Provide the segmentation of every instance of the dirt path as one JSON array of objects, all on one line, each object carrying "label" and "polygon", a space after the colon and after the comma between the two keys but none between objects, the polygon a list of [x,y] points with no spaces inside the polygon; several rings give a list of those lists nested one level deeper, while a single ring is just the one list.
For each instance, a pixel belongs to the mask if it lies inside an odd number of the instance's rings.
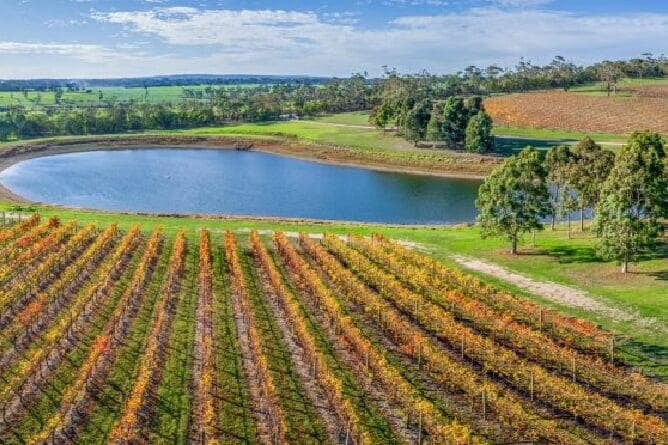
[{"label": "dirt path", "polygon": [[540,281],[512,271],[500,265],[471,257],[459,255],[452,255],[451,258],[466,268],[495,277],[515,285],[522,289],[545,298],[559,304],[586,310],[617,321],[632,323],[643,329],[650,329],[655,332],[662,332],[668,335],[668,327],[657,320],[626,309],[613,306],[596,298],[585,291],[572,287],[548,281]]},{"label": "dirt path", "polygon": [[305,123],[316,124],[326,126],[338,127],[347,128],[353,128],[373,130],[377,128],[375,126],[369,125],[353,124],[349,124],[329,122],[315,121],[303,120],[299,122]]}]

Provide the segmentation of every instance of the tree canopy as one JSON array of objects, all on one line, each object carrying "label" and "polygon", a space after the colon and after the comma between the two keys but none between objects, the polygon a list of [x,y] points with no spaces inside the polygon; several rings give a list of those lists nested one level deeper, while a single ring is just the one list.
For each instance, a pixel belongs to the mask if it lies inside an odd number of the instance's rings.
[{"label": "tree canopy", "polygon": [[668,216],[668,181],[664,169],[665,152],[663,142],[659,134],[646,131],[633,133],[627,144],[617,156],[613,167],[602,188],[594,222],[594,226],[599,237],[598,252],[603,258],[619,260],[622,272],[627,273],[629,262],[637,260],[641,254],[648,252],[655,248],[657,240],[663,229],[660,219]]},{"label": "tree canopy", "polygon": [[543,229],[543,219],[550,213],[549,195],[546,183],[547,172],[539,151],[532,147],[527,147],[517,155],[511,157],[503,164],[495,169],[480,187],[476,205],[479,210],[478,223],[480,224],[482,236],[504,236],[511,244],[511,253],[516,255],[518,242],[522,234],[530,231]]},{"label": "tree canopy", "polygon": [[493,151],[494,147],[494,139],[492,135],[492,130],[493,126],[491,117],[483,110],[480,110],[469,119],[466,129],[465,138],[465,149],[470,152],[485,153]]}]

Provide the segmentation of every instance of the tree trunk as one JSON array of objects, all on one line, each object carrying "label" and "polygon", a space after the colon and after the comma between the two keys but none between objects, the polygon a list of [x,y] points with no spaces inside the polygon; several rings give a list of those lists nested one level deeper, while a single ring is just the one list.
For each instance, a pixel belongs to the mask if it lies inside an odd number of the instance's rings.
[{"label": "tree trunk", "polygon": [[510,253],[513,255],[516,255],[517,253],[517,239],[518,238],[514,237],[513,238],[511,241],[511,249]]},{"label": "tree trunk", "polygon": [[580,209],[580,228],[581,232],[584,232],[584,206],[581,206]]},{"label": "tree trunk", "polygon": [[571,216],[570,211],[567,211],[568,217],[568,239],[571,239]]},{"label": "tree trunk", "polygon": [[628,273],[628,256],[629,255],[625,254],[622,260],[621,271],[624,274]]}]

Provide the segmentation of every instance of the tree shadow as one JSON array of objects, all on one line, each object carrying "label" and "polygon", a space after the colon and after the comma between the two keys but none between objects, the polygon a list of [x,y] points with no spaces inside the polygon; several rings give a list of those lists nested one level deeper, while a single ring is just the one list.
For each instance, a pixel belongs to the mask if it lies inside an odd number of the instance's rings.
[{"label": "tree shadow", "polygon": [[664,281],[668,281],[668,270],[659,270],[661,271],[649,272],[643,273],[643,274],[656,278],[657,280]]},{"label": "tree shadow", "polygon": [[555,257],[559,263],[565,264],[572,263],[602,263],[604,260],[597,255],[594,247],[586,246],[575,246],[562,245],[544,249],[544,254]]},{"label": "tree shadow", "polygon": [[626,363],[636,366],[642,367],[643,372],[659,378],[664,379],[668,371],[668,348],[661,345],[651,344],[636,340],[629,340],[620,347],[620,358]]},{"label": "tree shadow", "polygon": [[527,146],[532,146],[540,150],[546,150],[554,146],[567,144],[571,144],[578,141],[571,139],[564,138],[556,139],[546,139],[503,137],[495,137],[495,145],[497,152],[505,154],[512,154],[523,149]]}]

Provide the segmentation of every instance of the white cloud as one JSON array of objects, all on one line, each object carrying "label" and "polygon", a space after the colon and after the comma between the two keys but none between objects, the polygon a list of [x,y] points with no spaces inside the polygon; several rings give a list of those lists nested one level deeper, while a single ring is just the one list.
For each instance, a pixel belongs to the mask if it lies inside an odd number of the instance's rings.
[{"label": "white cloud", "polygon": [[[513,63],[522,56],[538,59],[547,59],[558,53],[580,60],[630,56],[654,47],[655,43],[668,40],[668,14],[642,14],[583,16],[564,12],[514,8],[476,8],[461,12],[429,16],[408,16],[397,18],[381,29],[362,29],[352,21],[343,23],[314,13],[276,10],[204,10],[180,7],[138,11],[94,13],[95,20],[122,25],[126,31],[151,35],[173,46],[207,48],[208,55],[191,56],[192,64],[200,64],[197,70],[233,72],[243,71],[327,74],[346,74],[362,68],[376,73],[379,67],[388,64],[404,70],[452,71],[470,64]],[[535,3],[541,0],[499,0],[507,4]]]},{"label": "white cloud", "polygon": [[[433,72],[452,72],[471,64],[485,65],[494,63],[509,66],[523,56],[540,63],[547,62],[557,53],[579,62],[634,56],[646,51],[661,52],[660,42],[668,41],[668,14],[634,14],[584,15],[532,8],[504,7],[475,8],[464,11],[426,16],[406,16],[395,19],[378,28],[362,28],[355,15],[348,13],[318,14],[306,11],[260,10],[211,10],[188,7],[156,7],[147,11],[96,12],[92,16],[93,20],[122,28],[103,30],[120,41],[143,42],[129,49],[119,45],[0,42],[0,54],[46,54],[79,61],[75,72],[80,76],[93,72],[111,76],[190,72],[235,73],[239,72],[332,75],[344,75],[364,70],[377,75],[382,65],[391,65],[404,72],[427,69]],[[6,76],[10,69],[40,72],[42,61],[35,60],[31,66],[3,63],[0,76]],[[537,0],[491,0],[510,4]],[[63,65],[52,68],[66,73],[70,66]]]},{"label": "white cloud", "polygon": [[540,6],[548,4],[553,3],[554,0],[494,0],[492,1],[500,6],[520,8],[524,8]]},{"label": "white cloud", "polygon": [[136,46],[128,45],[119,45],[116,49],[94,44],[84,44],[74,43],[70,44],[52,43],[40,43],[5,41],[0,41],[0,55],[25,55],[56,56],[69,58],[92,64],[112,64],[122,62],[130,62],[138,60],[148,56],[146,54],[138,50]]}]

